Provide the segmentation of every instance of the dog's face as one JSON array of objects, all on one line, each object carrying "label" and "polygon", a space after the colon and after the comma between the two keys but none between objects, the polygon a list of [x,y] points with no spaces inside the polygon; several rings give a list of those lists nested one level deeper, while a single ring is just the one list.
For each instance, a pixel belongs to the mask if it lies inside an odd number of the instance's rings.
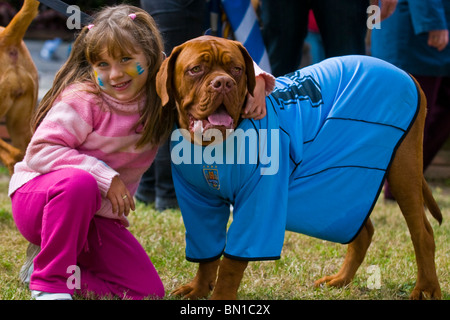
[{"label": "dog's face", "polygon": [[[163,107],[169,103],[175,103],[178,111],[178,124],[180,128],[189,130],[191,142],[204,145],[208,145],[218,137],[214,133],[221,132],[222,140],[226,138],[227,130],[236,128],[248,92],[253,93],[255,81],[253,62],[247,51],[239,42],[210,36],[204,36],[189,41],[179,46],[174,48],[169,58],[164,61],[157,75],[157,92],[161,99]],[[216,129],[220,131],[214,131],[209,129]]]}]

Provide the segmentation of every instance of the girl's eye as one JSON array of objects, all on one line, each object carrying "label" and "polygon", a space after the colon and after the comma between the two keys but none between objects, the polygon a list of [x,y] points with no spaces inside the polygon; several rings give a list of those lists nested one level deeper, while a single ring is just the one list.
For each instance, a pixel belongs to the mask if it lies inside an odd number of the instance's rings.
[{"label": "girl's eye", "polygon": [[106,67],[109,65],[105,62],[100,62],[96,64],[98,65],[96,66],[101,67]]},{"label": "girl's eye", "polygon": [[121,60],[122,63],[128,62],[128,61],[132,59],[133,58],[127,57],[123,57]]}]

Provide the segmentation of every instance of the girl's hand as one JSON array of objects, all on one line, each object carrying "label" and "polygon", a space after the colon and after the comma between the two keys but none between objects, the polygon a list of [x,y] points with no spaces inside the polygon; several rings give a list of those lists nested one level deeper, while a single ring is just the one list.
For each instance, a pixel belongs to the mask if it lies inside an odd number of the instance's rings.
[{"label": "girl's hand", "polygon": [[253,96],[247,93],[247,102],[245,107],[242,113],[242,118],[252,118],[256,120],[260,120],[266,116],[265,91],[265,80],[261,77],[256,77],[256,84],[254,89]]},{"label": "girl's hand", "polygon": [[112,181],[109,189],[106,196],[111,202],[112,206],[113,213],[115,214],[117,213],[120,217],[123,215],[128,216],[130,209],[133,211],[135,210],[135,205],[134,200],[123,182],[119,177],[120,176],[115,176]]}]

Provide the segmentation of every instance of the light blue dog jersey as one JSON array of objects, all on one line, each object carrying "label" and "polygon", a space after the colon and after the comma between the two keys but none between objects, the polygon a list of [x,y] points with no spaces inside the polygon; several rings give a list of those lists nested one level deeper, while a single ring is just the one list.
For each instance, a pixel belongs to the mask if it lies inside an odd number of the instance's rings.
[{"label": "light blue dog jersey", "polygon": [[[283,245],[285,229],[334,242],[348,243],[356,236],[372,210],[380,192],[395,151],[413,123],[419,108],[418,90],[410,75],[387,63],[369,56],[346,56],[329,59],[277,79],[275,91],[266,98],[267,116],[261,120],[243,119],[233,133],[221,144],[205,147],[192,144],[175,130],[172,135],[171,145],[173,177],[177,196],[186,229],[186,258],[191,261],[205,261],[217,259],[223,254],[231,258],[247,260],[279,259]],[[230,216],[230,203],[233,207],[231,223],[228,228]]]}]

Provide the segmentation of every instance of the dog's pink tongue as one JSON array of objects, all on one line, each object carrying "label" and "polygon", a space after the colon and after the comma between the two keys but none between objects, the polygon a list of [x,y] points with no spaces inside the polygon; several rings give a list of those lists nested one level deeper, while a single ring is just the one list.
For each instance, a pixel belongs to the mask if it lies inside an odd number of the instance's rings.
[{"label": "dog's pink tongue", "polygon": [[220,126],[224,126],[228,128],[231,128],[233,124],[233,120],[229,114],[227,113],[225,109],[221,108],[215,112],[208,117],[208,121],[213,125]]}]

